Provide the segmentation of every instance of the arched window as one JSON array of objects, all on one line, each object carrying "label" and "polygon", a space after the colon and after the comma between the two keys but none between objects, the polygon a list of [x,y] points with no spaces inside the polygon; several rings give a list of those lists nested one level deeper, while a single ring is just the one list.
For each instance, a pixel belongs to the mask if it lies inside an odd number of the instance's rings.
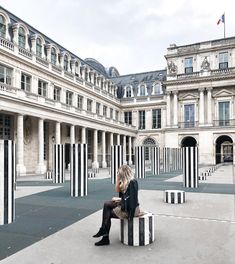
[{"label": "arched window", "polygon": [[158,95],[162,94],[162,88],[160,83],[157,83],[153,85],[153,90],[152,94],[154,95]]},{"label": "arched window", "polygon": [[145,139],[143,142],[144,147],[145,145],[145,160],[150,160],[150,147],[151,147],[155,146],[156,148],[156,143],[154,139],[150,138]]},{"label": "arched window", "polygon": [[146,95],[145,92],[145,85],[141,85],[139,89],[139,95],[141,96],[145,96]]},{"label": "arched window", "polygon": [[68,71],[68,57],[66,54],[64,57],[64,70],[67,71]]},{"label": "arched window", "polygon": [[0,17],[0,37],[5,38],[6,36],[6,23],[5,19],[1,14]]},{"label": "arched window", "polygon": [[37,38],[36,43],[36,56],[41,57],[42,57],[42,42],[40,38]]},{"label": "arched window", "polygon": [[132,97],[132,89],[129,85],[127,88],[126,86],[126,97],[129,98],[127,97]]},{"label": "arched window", "polygon": [[51,52],[51,63],[54,65],[56,65],[57,61],[57,56],[56,51],[54,47],[52,47]]},{"label": "arched window", "polygon": [[18,45],[23,48],[27,47],[26,46],[26,37],[25,30],[21,27],[20,26],[18,33]]}]

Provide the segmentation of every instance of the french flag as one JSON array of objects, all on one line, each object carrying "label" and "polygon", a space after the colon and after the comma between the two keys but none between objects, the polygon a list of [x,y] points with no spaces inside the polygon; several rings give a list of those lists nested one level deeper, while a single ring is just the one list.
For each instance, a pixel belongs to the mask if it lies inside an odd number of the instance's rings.
[{"label": "french flag", "polygon": [[217,24],[218,25],[221,23],[219,22],[225,23],[225,14],[224,13],[218,21]]}]

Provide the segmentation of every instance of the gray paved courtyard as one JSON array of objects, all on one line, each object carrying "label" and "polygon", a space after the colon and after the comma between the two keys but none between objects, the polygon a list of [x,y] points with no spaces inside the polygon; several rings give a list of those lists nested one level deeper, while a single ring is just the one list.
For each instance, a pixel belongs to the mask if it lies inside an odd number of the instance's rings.
[{"label": "gray paved courtyard", "polygon": [[221,166],[204,184],[202,182],[197,190],[188,189],[186,195],[186,204],[172,205],[163,203],[163,189],[184,189],[182,186],[180,173],[162,174],[158,176],[149,176],[145,179],[139,181],[139,199],[143,210],[150,211],[155,214],[155,243],[144,247],[130,247],[121,244],[119,240],[119,220],[113,220],[110,237],[112,245],[104,247],[95,247],[94,242],[98,241],[91,236],[99,229],[101,219],[101,208],[104,201],[115,195],[107,173],[100,173],[100,179],[89,179],[89,196],[81,198],[70,198],[69,193],[69,182],[58,186],[37,176],[37,181],[26,178],[18,182],[16,205],[16,220],[13,224],[0,227],[0,263],[30,264],[35,263],[45,264],[102,263],[153,263],[203,263],[210,264],[235,263],[235,195],[233,165]]}]

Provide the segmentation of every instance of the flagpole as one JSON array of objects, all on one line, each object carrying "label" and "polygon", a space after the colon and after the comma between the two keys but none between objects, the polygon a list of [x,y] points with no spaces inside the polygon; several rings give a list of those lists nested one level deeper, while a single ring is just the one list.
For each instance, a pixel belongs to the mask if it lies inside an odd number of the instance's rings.
[{"label": "flagpole", "polygon": [[226,38],[225,31],[225,11],[224,14],[224,38]]}]

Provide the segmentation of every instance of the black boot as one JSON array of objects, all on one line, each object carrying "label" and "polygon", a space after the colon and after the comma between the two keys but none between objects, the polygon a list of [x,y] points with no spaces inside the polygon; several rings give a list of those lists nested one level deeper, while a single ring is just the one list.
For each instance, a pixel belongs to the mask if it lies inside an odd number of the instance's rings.
[{"label": "black boot", "polygon": [[101,227],[98,232],[97,234],[93,235],[94,238],[104,236],[108,236],[108,233],[105,228]]},{"label": "black boot", "polygon": [[95,243],[95,246],[99,246],[108,245],[110,244],[109,236],[103,236],[103,238],[99,241]]}]

